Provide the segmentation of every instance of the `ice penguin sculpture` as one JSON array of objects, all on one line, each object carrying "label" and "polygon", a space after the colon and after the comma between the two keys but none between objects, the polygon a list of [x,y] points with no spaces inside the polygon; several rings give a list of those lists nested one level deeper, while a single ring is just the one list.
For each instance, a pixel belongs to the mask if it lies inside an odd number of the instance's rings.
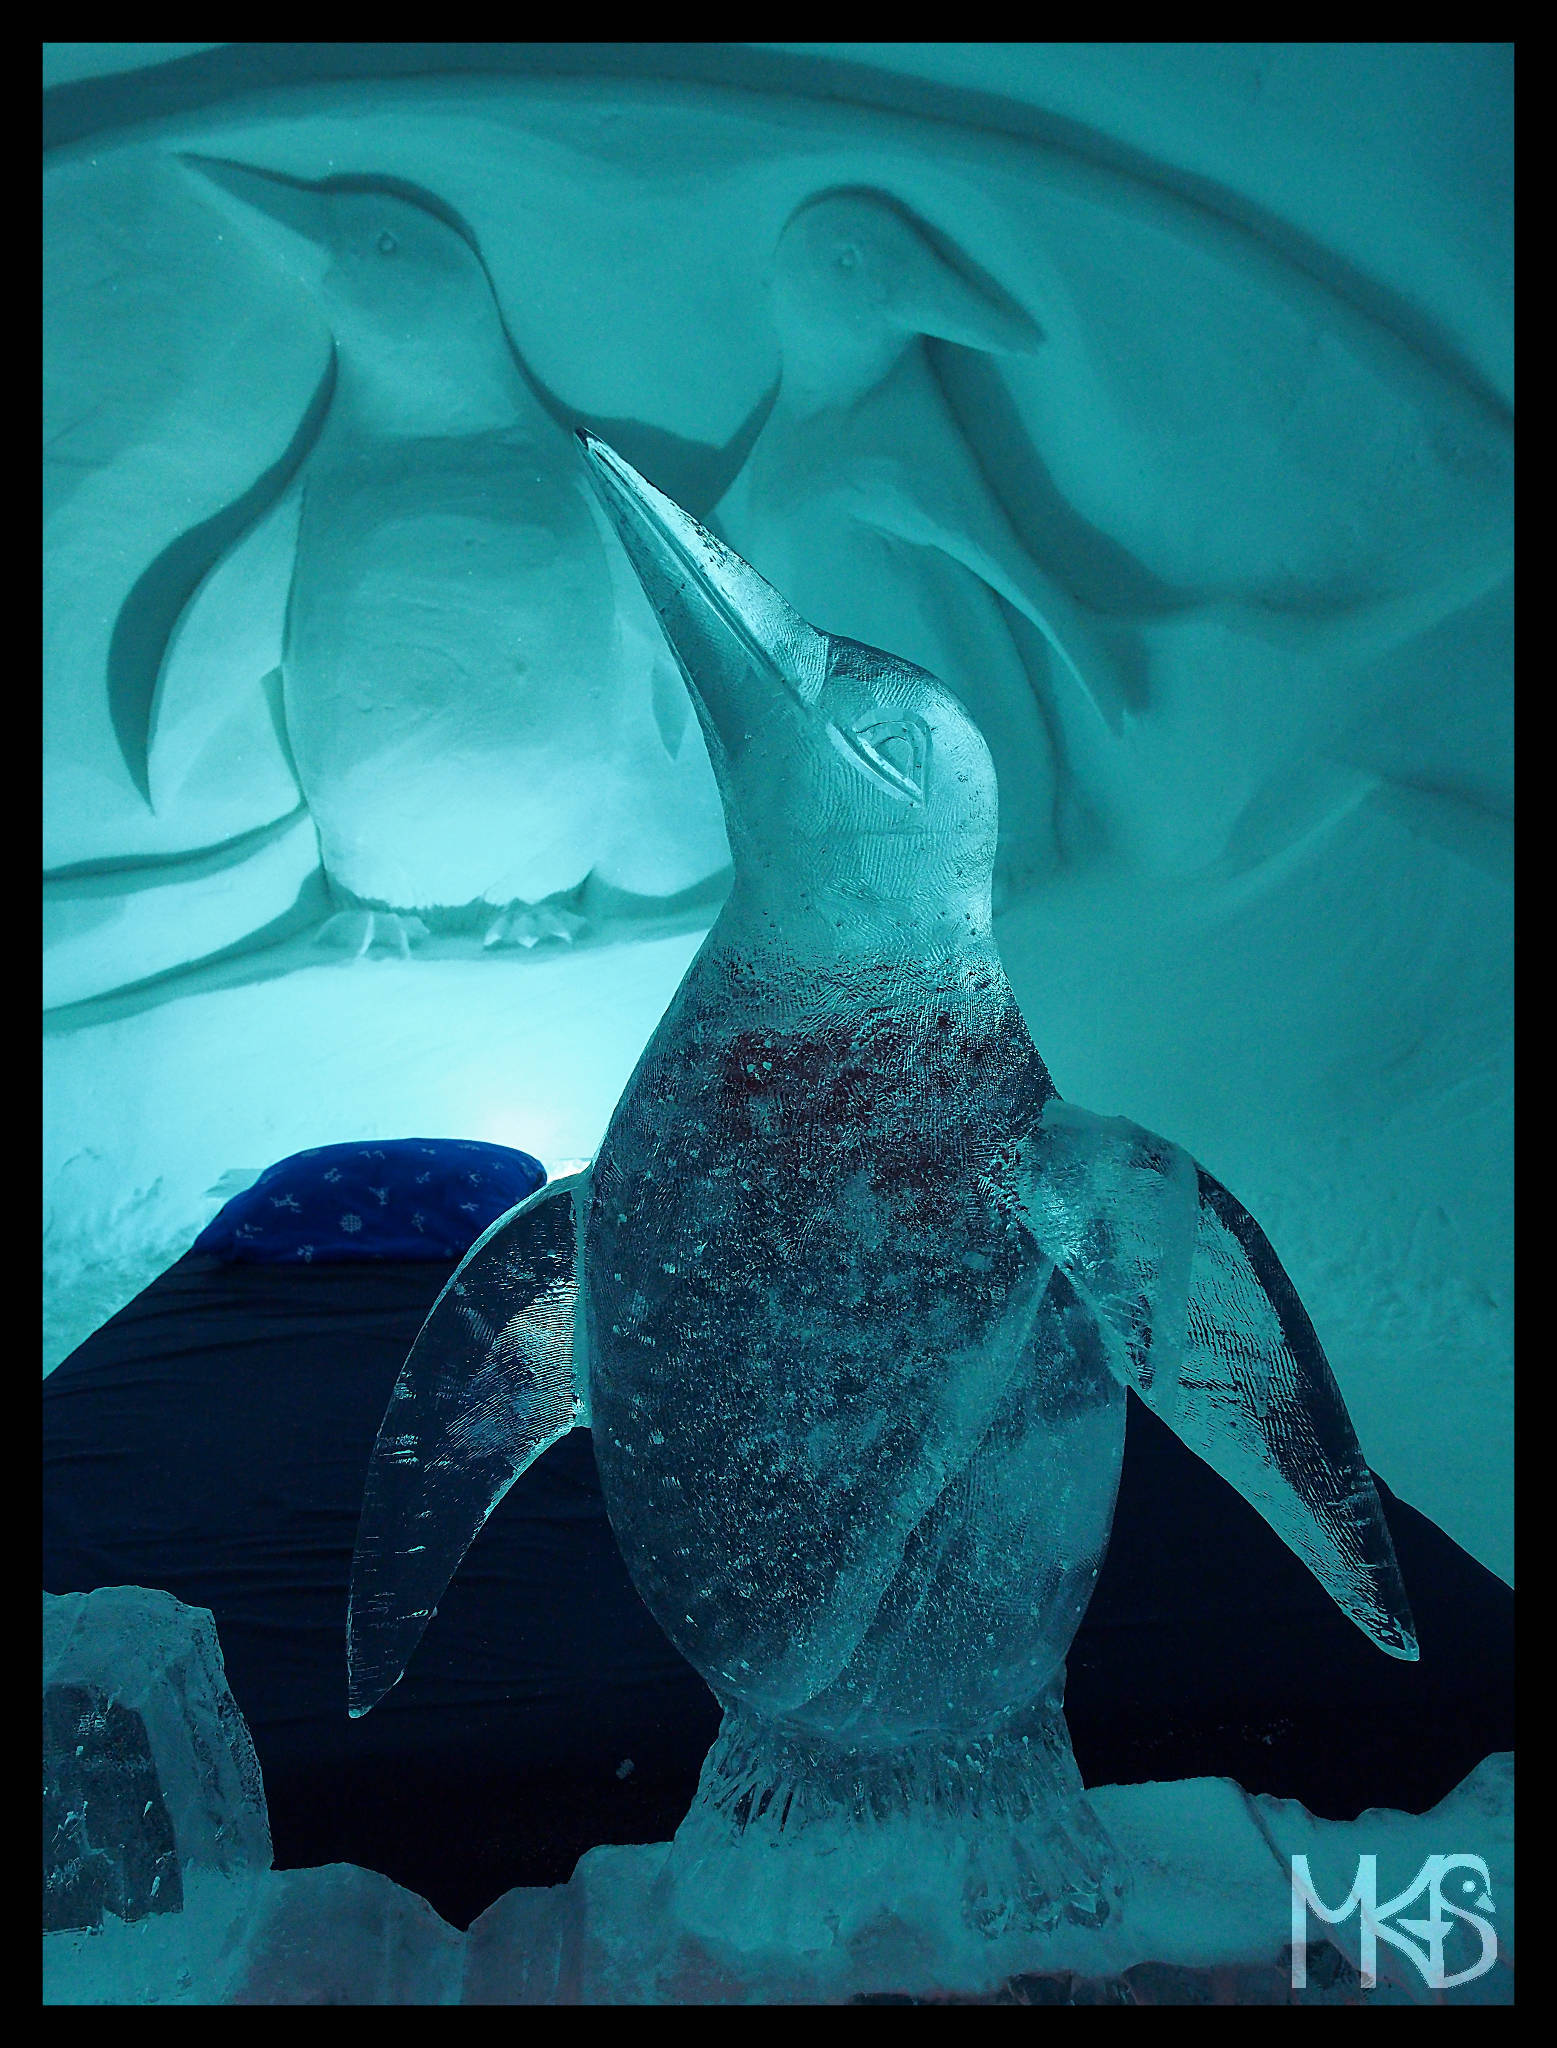
[{"label": "ice penguin sculpture", "polygon": [[829,1945],[888,1908],[968,1935],[1106,1918],[1118,1891],[1113,1854],[1085,1802],[1062,1717],[1063,1664],[1108,1542],[1130,1388],[1257,1508],[1381,1650],[1414,1658],[1413,1628],[1378,1499],[1317,1339],[1270,1245],[1234,1198],[1171,1142],[1063,1104],[1023,1024],[990,934],[996,791],[989,753],[967,713],[931,676],[887,654],[815,632],[751,569],[596,440],[586,443],[602,499],[682,665],[723,791],[736,875],[731,895],[638,1065],[589,1172],[554,1184],[487,1231],[440,1296],[400,1376],[369,1469],[348,1623],[352,1712],[365,1713],[396,1680],[466,1547],[515,1477],[568,1428],[591,1422],[608,1513],[643,1600],[721,1700],[726,1717],[666,1869],[683,1920],[741,1944]]}]

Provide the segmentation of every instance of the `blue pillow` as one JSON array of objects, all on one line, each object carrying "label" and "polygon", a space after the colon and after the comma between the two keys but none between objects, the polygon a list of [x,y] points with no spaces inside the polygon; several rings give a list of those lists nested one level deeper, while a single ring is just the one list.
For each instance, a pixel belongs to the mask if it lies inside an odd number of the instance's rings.
[{"label": "blue pillow", "polygon": [[514,1149],[475,1141],[404,1139],[330,1145],[298,1153],[268,1167],[253,1185],[228,1201],[191,1248],[233,1263],[330,1263],[397,1260],[458,1261],[488,1225],[546,1182],[546,1171],[539,1161]]}]

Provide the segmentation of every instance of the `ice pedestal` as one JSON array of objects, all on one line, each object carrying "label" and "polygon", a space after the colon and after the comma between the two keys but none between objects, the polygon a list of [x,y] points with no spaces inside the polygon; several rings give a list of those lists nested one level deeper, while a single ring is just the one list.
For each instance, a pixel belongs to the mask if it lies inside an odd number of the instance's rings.
[{"label": "ice pedestal", "polygon": [[[1492,1756],[1427,1815],[1372,1810],[1351,1823],[1318,1820],[1295,1802],[1247,1795],[1227,1779],[1095,1789],[1086,1796],[1130,1892],[1097,1927],[1060,1912],[1048,1928],[979,1928],[963,1911],[967,1819],[946,1829],[956,1847],[900,1815],[878,1837],[897,1857],[847,1881],[837,1813],[817,1813],[794,1835],[749,1824],[717,1841],[719,1804],[693,1812],[675,1845],[603,1846],[584,1855],[568,1885],[509,1891],[461,1935],[420,1898],[375,1872],[349,1865],[274,1872],[262,1786],[245,1725],[227,1687],[212,1617],[163,1593],[126,1586],[45,1600],[45,2004],[490,2005],[964,2001],[1041,2004],[1511,2003],[1513,1954],[1512,1757]],[[1290,1856],[1306,1855],[1317,1892],[1334,1906],[1346,1896],[1360,1855],[1376,1856],[1379,1901],[1409,1888],[1429,1855],[1474,1856],[1485,1861],[1499,1946],[1496,1968],[1457,1989],[1435,1994],[1405,1956],[1381,1942],[1377,1991],[1358,1991],[1358,1917],[1310,1926],[1308,1985],[1294,1992],[1285,1951],[1291,1928]],[[744,1795],[743,1763],[774,1780],[772,1753],[753,1759],[728,1727],[710,1760],[708,1784]],[[986,1823],[1009,1793],[1010,1756],[986,1776],[996,1796],[977,1799]],[[1019,1779],[1063,1790],[1071,1779],[1047,1751],[1044,1770]],[[815,1882],[834,1919],[805,1921],[805,1885]],[[1011,1829],[990,1839],[1029,1839],[1019,1816],[1002,1812]]]},{"label": "ice pedestal", "polygon": [[238,2005],[438,2005],[459,2002],[464,1940],[425,1900],[374,1871],[345,1863],[317,1868],[269,1873],[240,1951],[234,1955],[221,2002]]},{"label": "ice pedestal", "polygon": [[[1513,1975],[1512,1757],[1491,1756],[1447,1799],[1424,1816],[1374,1809],[1347,1823],[1318,1820],[1295,1802],[1248,1796],[1230,1781],[1213,1779],[1098,1789],[1088,1796],[1129,1880],[1129,1899],[1101,1928],[1062,1921],[1047,1932],[1011,1931],[990,1935],[916,1912],[913,1873],[902,1871],[897,1904],[860,1921],[825,1948],[787,1949],[755,1938],[746,1898],[732,1890],[723,1927],[689,1927],[678,1911],[672,1845],[606,1846],[587,1853],[567,1886],[507,1893],[473,1924],[465,1939],[464,2004],[723,2004],[965,2001],[1028,2004],[1511,2004]],[[1334,1906],[1346,1897],[1360,1855],[1376,1856],[1380,1902],[1409,1887],[1427,1857],[1448,1849],[1482,1856],[1489,1867],[1500,1949],[1494,1969],[1456,1989],[1434,1991],[1406,1956],[1381,1941],[1376,1989],[1360,1988],[1358,1918],[1309,1925],[1309,1981],[1300,1991],[1292,1985],[1290,1855],[1307,1853],[1319,1893]]]}]

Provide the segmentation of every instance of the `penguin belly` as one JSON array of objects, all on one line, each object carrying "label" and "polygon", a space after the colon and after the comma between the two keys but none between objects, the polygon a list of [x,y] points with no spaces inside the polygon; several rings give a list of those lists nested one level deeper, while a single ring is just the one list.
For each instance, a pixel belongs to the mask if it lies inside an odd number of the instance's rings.
[{"label": "penguin belly", "polygon": [[1010,1384],[984,1439],[914,1530],[869,1629],[840,1677],[795,1716],[806,1727],[859,1748],[908,1746],[941,1731],[972,1739],[1039,1702],[1063,1698],[1063,1663],[1095,1587],[1108,1544],[1122,1461],[1126,1398],[1106,1367],[1095,1327],[1061,1274],[1054,1274],[1034,1322],[1024,1367]]},{"label": "penguin belly", "polygon": [[410,909],[538,900],[582,882],[592,865],[604,782],[612,773],[620,675],[608,564],[577,481],[520,433],[341,447],[316,463],[305,497],[284,664],[287,730],[331,879],[365,900]]},{"label": "penguin belly", "polygon": [[596,1167],[585,1259],[595,1444],[607,1507],[635,1582],[655,1618],[725,1703],[835,1741],[879,1749],[943,1731],[977,1730],[1032,1701],[1056,1678],[1105,1549],[1122,1448],[1123,1400],[1077,1302],[1001,1205],[987,1169],[1016,1122],[1040,1113],[1043,1098],[1017,1047],[882,1015],[825,1030],[719,1023],[661,1033],[618,1112]]}]

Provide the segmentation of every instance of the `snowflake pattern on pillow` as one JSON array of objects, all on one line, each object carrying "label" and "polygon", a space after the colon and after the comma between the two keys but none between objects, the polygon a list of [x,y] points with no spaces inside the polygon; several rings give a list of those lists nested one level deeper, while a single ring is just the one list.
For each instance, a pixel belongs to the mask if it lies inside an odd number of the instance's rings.
[{"label": "snowflake pattern on pillow", "polygon": [[231,1262],[279,1264],[401,1260],[457,1262],[486,1227],[546,1183],[546,1169],[529,1154],[480,1141],[412,1139],[331,1145],[301,1152],[268,1167],[253,1185],[231,1199],[197,1238],[193,1249]]}]

